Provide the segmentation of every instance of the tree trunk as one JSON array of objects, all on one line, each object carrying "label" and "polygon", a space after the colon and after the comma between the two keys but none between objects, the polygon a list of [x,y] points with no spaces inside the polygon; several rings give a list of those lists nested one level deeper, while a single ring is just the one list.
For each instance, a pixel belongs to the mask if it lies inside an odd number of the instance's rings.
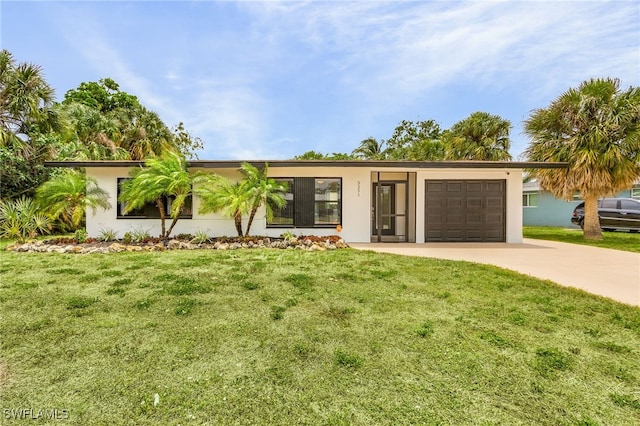
[{"label": "tree trunk", "polygon": [[178,213],[175,218],[173,218],[172,222],[169,228],[166,233],[167,240],[177,222],[182,212],[182,208]]},{"label": "tree trunk", "polygon": [[166,240],[165,231],[165,207],[161,197],[156,200],[156,204],[159,210],[161,221],[161,235],[160,237],[164,240]]},{"label": "tree trunk", "polygon": [[598,195],[589,195],[585,196],[584,209],[584,221],[583,226],[584,238],[588,240],[602,240],[602,234],[599,220],[598,209]]},{"label": "tree trunk", "polygon": [[240,212],[239,211],[235,211],[233,215],[234,219],[234,223],[239,237],[243,237],[242,224],[242,216]]},{"label": "tree trunk", "polygon": [[252,209],[249,217],[247,226],[245,234],[245,236],[248,236],[253,221],[256,213],[258,209],[259,205],[258,206],[254,205]]}]

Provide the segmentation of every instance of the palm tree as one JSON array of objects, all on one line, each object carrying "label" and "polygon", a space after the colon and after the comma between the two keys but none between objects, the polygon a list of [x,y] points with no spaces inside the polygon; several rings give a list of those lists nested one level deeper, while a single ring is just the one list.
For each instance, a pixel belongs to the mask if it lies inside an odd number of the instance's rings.
[{"label": "palm tree", "polygon": [[58,129],[58,117],[53,109],[54,91],[47,83],[44,78],[41,67],[28,63],[16,63],[11,53],[7,50],[0,50],[0,146],[12,145],[20,147],[28,151],[29,146],[19,135],[28,136],[35,128],[40,132]]},{"label": "palm tree", "polygon": [[193,190],[201,198],[201,204],[199,209],[199,213],[215,213],[221,211],[227,216],[233,218],[236,230],[239,237],[243,236],[242,221],[242,217],[250,211],[252,204],[252,193],[247,185],[244,185],[240,182],[232,182],[228,179],[222,176],[214,174],[199,176],[196,181],[199,185]]},{"label": "palm tree", "polygon": [[259,207],[264,203],[266,210],[267,219],[271,219],[273,215],[272,205],[281,208],[286,204],[286,200],[282,194],[288,190],[287,185],[279,182],[272,178],[268,177],[268,165],[266,162],[264,168],[259,169],[246,162],[242,164],[240,169],[244,176],[242,183],[246,188],[245,188],[251,195],[252,200],[250,200],[251,209],[245,235],[248,235],[256,213]]},{"label": "palm tree", "polygon": [[524,154],[529,161],[557,161],[570,163],[567,169],[539,169],[532,171],[542,187],[556,196],[570,200],[577,191],[585,200],[584,239],[602,239],[597,208],[597,198],[614,194],[631,185],[640,175],[640,89],[632,87],[625,91],[619,91],[619,79],[602,79],[593,79],[581,83],[577,89],[572,88],[562,94],[547,107],[535,110],[525,122],[525,133],[530,137],[531,141]]},{"label": "palm tree", "polygon": [[74,231],[82,226],[86,208],[92,208],[94,215],[97,208],[108,209],[112,207],[108,200],[109,194],[97,185],[97,181],[92,177],[87,178],[84,173],[74,170],[67,171],[44,183],[37,190],[37,202],[48,214],[52,220],[60,220],[63,229]]},{"label": "palm tree", "polygon": [[492,115],[485,112],[474,112],[467,118],[453,125],[450,130],[442,136],[445,143],[445,159],[452,160],[472,160],[505,161],[511,160],[509,135],[511,123],[497,115]]},{"label": "palm tree", "polygon": [[[185,158],[175,152],[167,152],[161,157],[150,157],[145,162],[145,167],[132,172],[130,180],[125,181],[122,185],[120,196],[120,201],[125,203],[124,213],[141,208],[149,202],[154,202],[159,210],[161,222],[161,238],[168,239],[184,208],[185,202],[191,193],[194,176],[187,171]],[[172,199],[170,215],[172,222],[167,230],[165,226],[166,215],[164,197]]]},{"label": "palm tree", "polygon": [[386,156],[384,150],[385,140],[377,141],[374,137],[370,137],[363,140],[356,149],[355,148],[351,154],[359,158],[370,160],[380,160],[385,159]]}]

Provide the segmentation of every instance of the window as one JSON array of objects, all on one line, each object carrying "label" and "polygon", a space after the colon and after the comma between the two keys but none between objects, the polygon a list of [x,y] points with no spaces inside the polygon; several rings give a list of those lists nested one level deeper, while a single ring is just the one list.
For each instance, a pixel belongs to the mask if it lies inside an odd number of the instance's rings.
[{"label": "window", "polygon": [[640,199],[640,187],[633,187],[631,190],[631,197],[636,199]]},{"label": "window", "polygon": [[537,199],[538,197],[538,193],[534,192],[529,192],[531,193],[524,193],[523,196],[523,207],[537,207],[538,203]]},{"label": "window", "polygon": [[271,205],[273,216],[268,223],[268,226],[275,226],[292,227],[294,223],[294,178],[288,178],[286,179],[274,179],[279,183],[287,185],[288,191],[282,194],[286,201],[286,204],[281,208]]},{"label": "window", "polygon": [[[160,213],[155,202],[149,202],[139,209],[133,210],[125,214],[126,203],[122,202],[118,202],[117,213],[117,218],[122,219],[160,219]],[[192,219],[192,197],[188,196],[185,202],[182,213],[179,217],[182,219]],[[165,196],[163,199],[163,203],[165,207],[166,218],[170,216],[172,202],[174,198]],[[120,196],[120,189],[123,182],[131,178],[118,178],[118,200]]]},{"label": "window", "polygon": [[341,178],[281,178],[276,181],[288,184],[289,191],[284,194],[288,204],[281,209],[271,206],[274,213],[272,219],[268,221],[267,227],[332,227],[341,224]]}]

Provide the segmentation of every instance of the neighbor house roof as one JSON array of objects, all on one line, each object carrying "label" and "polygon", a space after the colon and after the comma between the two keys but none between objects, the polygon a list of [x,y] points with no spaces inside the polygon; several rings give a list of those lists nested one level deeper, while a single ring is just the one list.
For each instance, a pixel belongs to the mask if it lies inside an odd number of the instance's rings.
[{"label": "neighbor house roof", "polygon": [[[388,168],[414,168],[427,169],[450,168],[498,168],[521,169],[564,168],[568,167],[568,163],[562,162],[530,162],[484,161],[432,161],[380,160],[245,160],[188,160],[187,165],[191,168],[238,168],[245,162],[258,167],[268,163],[271,168],[284,167],[365,167]],[[85,161],[48,161],[43,164],[48,167],[126,167],[143,166],[145,161],[139,160],[89,160]]]}]

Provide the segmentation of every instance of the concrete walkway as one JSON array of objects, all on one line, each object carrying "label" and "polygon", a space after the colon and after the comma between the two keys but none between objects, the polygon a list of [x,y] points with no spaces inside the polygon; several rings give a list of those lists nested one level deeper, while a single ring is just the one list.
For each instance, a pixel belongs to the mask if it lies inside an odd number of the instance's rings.
[{"label": "concrete walkway", "polygon": [[428,243],[424,244],[396,243],[348,243],[352,248],[405,255],[467,261],[494,265],[539,278],[549,280],[564,286],[577,288],[598,295],[604,296],[629,305],[640,306],[640,254],[609,249],[541,240],[525,239],[523,244],[489,243]]}]

